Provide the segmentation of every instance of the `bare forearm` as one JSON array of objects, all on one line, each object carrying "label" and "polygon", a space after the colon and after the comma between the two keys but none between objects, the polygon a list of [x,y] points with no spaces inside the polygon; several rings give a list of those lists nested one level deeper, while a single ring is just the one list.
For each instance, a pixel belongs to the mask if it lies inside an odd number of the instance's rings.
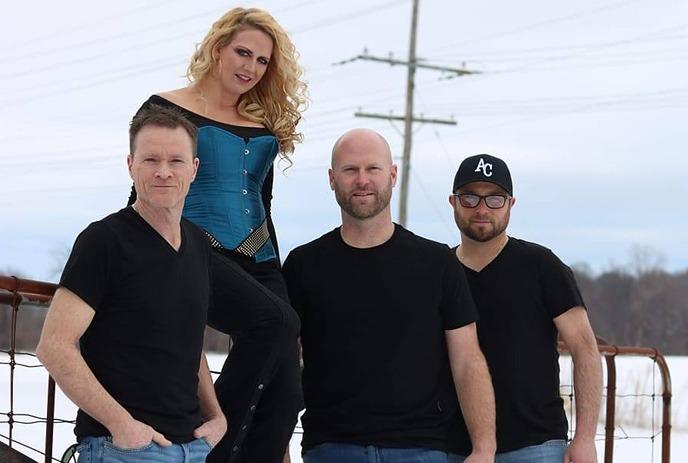
[{"label": "bare forearm", "polygon": [[216,396],[205,354],[201,352],[200,364],[198,374],[198,395],[201,412],[204,419],[204,423],[193,431],[196,438],[204,438],[209,444],[213,446],[217,444],[226,432],[227,428],[227,420],[221,409]]},{"label": "bare forearm", "polygon": [[198,377],[199,382],[198,387],[198,397],[202,415],[205,419],[216,417],[222,415],[222,411],[218,402],[213,385],[212,379],[206,357],[206,356],[203,352],[201,355]]},{"label": "bare forearm", "polygon": [[493,388],[488,369],[482,354],[478,351],[470,359],[466,359],[461,368],[454,372],[454,380],[462,412],[473,446],[473,452],[481,452],[494,453],[496,449],[495,428],[495,405]]},{"label": "bare forearm", "polygon": [[452,373],[461,408],[473,446],[473,451],[467,461],[492,461],[496,450],[495,421],[495,404],[493,388],[486,362],[479,346],[475,322],[459,328],[445,331],[449,358]]},{"label": "bare forearm", "polygon": [[601,398],[602,376],[600,356],[595,343],[588,343],[572,352],[574,367],[574,380],[576,416],[576,437],[588,439],[594,439],[596,430]]},{"label": "bare forearm", "polygon": [[37,350],[38,357],[65,394],[81,409],[108,429],[113,435],[126,426],[132,419],[131,415],[105,390],[86,363],[77,346],[64,341],[42,339]]}]

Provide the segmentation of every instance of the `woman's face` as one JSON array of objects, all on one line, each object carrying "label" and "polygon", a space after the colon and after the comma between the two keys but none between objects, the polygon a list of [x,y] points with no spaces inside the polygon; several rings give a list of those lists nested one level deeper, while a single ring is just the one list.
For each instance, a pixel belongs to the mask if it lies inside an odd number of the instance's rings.
[{"label": "woman's face", "polygon": [[272,55],[273,43],[272,38],[261,30],[250,28],[237,32],[231,42],[219,49],[217,53],[217,66],[221,83],[225,90],[233,94],[242,95],[254,87],[264,75],[267,69]]}]

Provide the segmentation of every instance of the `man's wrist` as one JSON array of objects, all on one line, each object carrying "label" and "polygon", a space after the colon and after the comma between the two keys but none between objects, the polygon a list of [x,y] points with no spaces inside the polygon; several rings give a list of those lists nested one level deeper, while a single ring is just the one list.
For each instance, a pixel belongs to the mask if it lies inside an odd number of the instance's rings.
[{"label": "man's wrist", "polygon": [[580,429],[579,429],[575,434],[572,440],[573,443],[573,441],[578,442],[585,442],[590,443],[594,442],[595,438],[595,431],[590,432],[586,432]]},{"label": "man's wrist", "polygon": [[115,417],[108,423],[103,423],[113,437],[114,436],[119,435],[128,429],[134,419],[128,412],[124,411],[124,412]]},{"label": "man's wrist", "polygon": [[494,456],[496,452],[496,444],[493,440],[493,442],[483,442],[477,443],[473,445],[472,453],[475,454],[488,456],[489,455]]}]

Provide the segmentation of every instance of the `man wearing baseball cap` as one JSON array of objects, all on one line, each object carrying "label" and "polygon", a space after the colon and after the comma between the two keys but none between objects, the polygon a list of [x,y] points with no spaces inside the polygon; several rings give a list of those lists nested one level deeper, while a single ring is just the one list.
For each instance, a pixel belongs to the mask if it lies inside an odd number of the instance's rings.
[{"label": "man wearing baseball cap", "polygon": [[[515,204],[511,175],[505,161],[493,156],[483,154],[465,158],[457,171],[449,200],[461,235],[461,243],[455,250],[457,257],[464,267],[480,319],[477,325],[480,344],[490,368],[496,398],[497,448],[496,463],[523,463],[527,462],[556,463],[592,463],[597,461],[594,440],[601,396],[601,364],[595,338],[589,322],[584,304],[571,270],[548,249],[537,244],[508,236],[506,232],[512,208]],[[576,417],[575,435],[568,447],[566,442],[568,425],[559,390],[559,374],[557,344],[557,332],[561,335],[573,357]],[[466,455],[470,452],[470,442],[465,431],[461,446]]]}]

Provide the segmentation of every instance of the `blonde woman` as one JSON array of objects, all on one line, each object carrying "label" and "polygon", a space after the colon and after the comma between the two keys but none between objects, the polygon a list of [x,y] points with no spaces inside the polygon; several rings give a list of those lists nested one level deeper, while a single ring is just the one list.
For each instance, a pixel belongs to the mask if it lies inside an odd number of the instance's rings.
[{"label": "blonde woman", "polygon": [[205,231],[214,249],[211,268],[213,298],[209,312],[208,324],[232,336],[233,346],[215,386],[218,398],[229,423],[228,434],[214,447],[207,462],[281,463],[303,402],[300,381],[297,341],[300,325],[298,317],[289,304],[286,287],[281,273],[276,236],[270,215],[274,160],[278,156],[288,160],[301,136],[296,130],[305,101],[305,86],[294,45],[280,25],[267,12],[257,9],[234,8],[217,20],[192,56],[187,73],[190,84],[186,87],[153,95],[145,104],[179,108],[198,128],[198,154],[200,164],[197,176],[186,199],[183,215]]}]

